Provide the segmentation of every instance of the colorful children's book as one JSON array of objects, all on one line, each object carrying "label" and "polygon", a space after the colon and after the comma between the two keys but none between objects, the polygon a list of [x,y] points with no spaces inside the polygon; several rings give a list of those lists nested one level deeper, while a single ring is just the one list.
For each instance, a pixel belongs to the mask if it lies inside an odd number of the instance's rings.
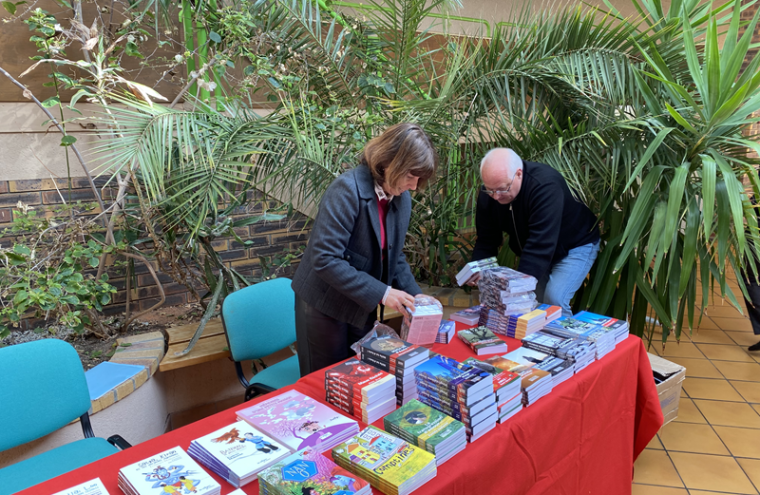
[{"label": "colorful children's book", "polygon": [[95,479],[91,480],[54,494],[55,495],[108,495],[108,492],[101,482],[100,477]]},{"label": "colorful children's book", "polygon": [[274,397],[250,407],[237,411],[238,418],[247,422],[285,445],[293,451],[308,447],[317,447],[322,453],[356,434],[358,427],[357,422],[342,415],[312,398],[293,390],[289,390]]},{"label": "colorful children's book", "polygon": [[356,475],[337,465],[329,458],[321,454],[318,450],[311,448],[304,448],[259,473],[260,492],[275,495],[311,494],[328,495],[362,495],[371,493],[371,485]]},{"label": "colorful children's book", "polygon": [[367,480],[370,484],[386,494],[406,495],[436,475],[435,456],[397,437],[372,426],[369,426],[348,441],[334,448],[332,452],[333,459],[339,465]]},{"label": "colorful children's book", "polygon": [[164,495],[168,493],[177,493],[199,495],[211,495],[220,494],[221,486],[192,459],[186,452],[179,447],[175,447],[120,469],[118,480],[120,489],[128,494],[151,495]]},{"label": "colorful children's book", "polygon": [[466,445],[466,433],[464,424],[416,400],[412,400],[401,408],[388,415],[384,419],[384,426],[387,431],[416,445],[436,455],[436,457],[448,455],[450,450],[457,449],[462,450]]},{"label": "colorful children's book", "polygon": [[230,482],[233,486],[240,487],[256,479],[256,474],[291,453],[288,448],[263,433],[258,431],[244,421],[238,421],[214,432],[192,441],[188,451],[191,456]]}]

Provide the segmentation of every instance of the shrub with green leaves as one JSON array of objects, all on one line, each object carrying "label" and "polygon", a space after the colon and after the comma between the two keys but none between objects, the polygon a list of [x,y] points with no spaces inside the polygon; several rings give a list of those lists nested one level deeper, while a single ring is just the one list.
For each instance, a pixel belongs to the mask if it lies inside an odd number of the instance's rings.
[{"label": "shrub with green leaves", "polygon": [[2,237],[3,245],[0,250],[0,337],[7,337],[11,327],[17,327],[22,318],[35,317],[72,328],[79,333],[100,326],[96,312],[111,302],[116,289],[108,283],[108,275],[104,273],[98,280],[89,272],[97,270],[102,254],[114,254],[120,247],[103,245],[90,235],[98,226],[91,220],[81,217],[70,217],[62,223],[61,218],[71,214],[71,206],[60,207],[51,218],[46,218],[27,206],[19,204],[12,227],[4,231]]}]

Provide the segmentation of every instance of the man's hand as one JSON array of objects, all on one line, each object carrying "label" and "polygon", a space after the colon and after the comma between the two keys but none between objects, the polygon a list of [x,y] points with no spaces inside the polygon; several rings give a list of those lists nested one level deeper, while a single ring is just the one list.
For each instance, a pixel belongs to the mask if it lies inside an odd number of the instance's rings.
[{"label": "man's hand", "polygon": [[476,273],[471,279],[466,282],[466,285],[475,286],[477,286],[479,279],[480,281],[481,275],[480,273]]},{"label": "man's hand", "polygon": [[415,309],[414,302],[414,297],[407,293],[406,292],[391,288],[388,294],[385,305],[387,307],[397,311],[405,316],[411,316]]}]

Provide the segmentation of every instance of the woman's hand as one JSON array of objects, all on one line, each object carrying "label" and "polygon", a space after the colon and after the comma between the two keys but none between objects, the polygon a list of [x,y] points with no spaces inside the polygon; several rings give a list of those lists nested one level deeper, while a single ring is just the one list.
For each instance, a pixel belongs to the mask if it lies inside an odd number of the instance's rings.
[{"label": "woman's hand", "polygon": [[414,297],[403,291],[391,288],[386,299],[385,306],[399,312],[404,316],[411,316],[415,309],[414,302]]}]

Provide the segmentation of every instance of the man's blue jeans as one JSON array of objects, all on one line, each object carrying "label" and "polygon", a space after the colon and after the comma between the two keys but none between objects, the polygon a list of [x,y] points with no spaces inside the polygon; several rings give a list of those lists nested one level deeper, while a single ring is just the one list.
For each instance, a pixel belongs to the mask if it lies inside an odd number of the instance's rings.
[{"label": "man's blue jeans", "polygon": [[545,304],[561,306],[563,316],[572,316],[572,311],[569,304],[575,293],[580,287],[591,269],[599,251],[599,241],[571,249],[566,257],[551,266],[550,272],[539,281],[535,292],[537,300]]}]

